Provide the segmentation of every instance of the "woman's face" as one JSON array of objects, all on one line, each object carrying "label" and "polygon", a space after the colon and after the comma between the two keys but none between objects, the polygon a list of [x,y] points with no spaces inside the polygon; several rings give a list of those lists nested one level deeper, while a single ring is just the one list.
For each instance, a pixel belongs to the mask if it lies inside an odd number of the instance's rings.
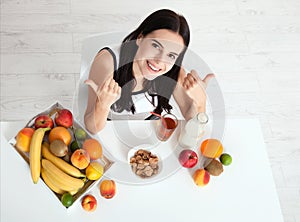
[{"label": "woman's face", "polygon": [[151,32],[145,36],[140,36],[136,41],[138,48],[134,61],[134,74],[136,78],[138,75],[142,75],[145,79],[152,80],[159,76],[164,74],[168,72],[173,66],[179,55],[184,49],[184,40],[179,34],[169,30],[165,29],[162,29]]}]

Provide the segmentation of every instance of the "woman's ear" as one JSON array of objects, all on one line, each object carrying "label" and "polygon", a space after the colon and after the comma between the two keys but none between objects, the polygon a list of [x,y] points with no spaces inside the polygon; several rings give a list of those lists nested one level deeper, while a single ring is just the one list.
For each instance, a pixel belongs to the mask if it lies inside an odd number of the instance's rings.
[{"label": "woman's ear", "polygon": [[139,46],[141,41],[143,37],[143,35],[141,34],[139,34],[136,40],[136,45]]}]

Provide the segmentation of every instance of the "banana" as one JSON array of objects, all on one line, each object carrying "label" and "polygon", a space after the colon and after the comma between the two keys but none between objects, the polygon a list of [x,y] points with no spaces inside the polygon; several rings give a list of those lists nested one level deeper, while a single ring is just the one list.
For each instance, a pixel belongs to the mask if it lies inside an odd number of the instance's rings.
[{"label": "banana", "polygon": [[67,191],[76,191],[83,187],[84,185],[84,181],[81,179],[75,178],[65,173],[57,167],[50,161],[46,159],[42,159],[42,166],[51,181],[55,184],[61,189]]},{"label": "banana", "polygon": [[41,175],[44,181],[49,188],[56,193],[60,194],[64,194],[62,193],[66,192],[59,187],[50,179],[48,174],[43,167],[41,170]]},{"label": "banana", "polygon": [[58,194],[65,194],[63,193],[68,192],[72,195],[75,195],[78,191],[79,190],[74,190],[66,191],[60,188],[59,186],[60,185],[55,182],[57,181],[52,181],[49,176],[48,172],[42,167],[41,172],[42,177],[47,186],[53,191]]},{"label": "banana", "polygon": [[29,155],[30,159],[29,158],[31,176],[34,183],[36,184],[38,181],[40,176],[41,166],[40,158],[41,156],[41,148],[42,142],[44,135],[47,130],[50,130],[50,128],[38,128],[38,129],[34,131],[30,144],[30,151]]},{"label": "banana", "polygon": [[51,152],[49,149],[49,143],[45,142],[43,142],[42,147],[42,156],[50,161],[60,169],[66,173],[72,176],[77,177],[85,177],[85,175],[84,174],[80,172],[80,170],[71,165],[62,159],[58,157],[51,153]]},{"label": "banana", "polygon": [[75,195],[78,191],[79,190],[75,190],[71,191],[67,191],[72,195]]}]

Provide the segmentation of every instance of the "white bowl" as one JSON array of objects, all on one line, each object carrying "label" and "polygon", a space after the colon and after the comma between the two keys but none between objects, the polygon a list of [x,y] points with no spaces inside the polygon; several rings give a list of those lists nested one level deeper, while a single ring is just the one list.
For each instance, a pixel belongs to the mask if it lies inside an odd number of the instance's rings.
[{"label": "white bowl", "polygon": [[142,178],[137,175],[131,170],[132,173],[138,177],[142,179],[146,179],[155,177],[160,174],[160,173],[162,170],[162,160],[155,150],[155,146],[150,144],[142,144],[140,145],[135,147],[129,150],[127,159],[131,169],[130,161],[131,157],[133,157],[136,151],[140,150],[140,149],[149,151],[152,154],[157,156],[159,160],[158,163],[158,173],[155,175],[148,177]]}]

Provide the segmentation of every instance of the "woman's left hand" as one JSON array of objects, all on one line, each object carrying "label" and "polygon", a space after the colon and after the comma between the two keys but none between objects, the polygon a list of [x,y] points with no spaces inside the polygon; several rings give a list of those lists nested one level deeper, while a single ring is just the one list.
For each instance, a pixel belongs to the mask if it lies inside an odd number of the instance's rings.
[{"label": "woman's left hand", "polygon": [[198,74],[195,70],[191,70],[191,72],[187,74],[183,81],[182,85],[185,90],[186,94],[192,99],[197,108],[201,109],[201,106],[205,111],[206,99],[206,90],[209,80],[215,77],[214,74],[207,74],[203,80],[202,81]]}]

